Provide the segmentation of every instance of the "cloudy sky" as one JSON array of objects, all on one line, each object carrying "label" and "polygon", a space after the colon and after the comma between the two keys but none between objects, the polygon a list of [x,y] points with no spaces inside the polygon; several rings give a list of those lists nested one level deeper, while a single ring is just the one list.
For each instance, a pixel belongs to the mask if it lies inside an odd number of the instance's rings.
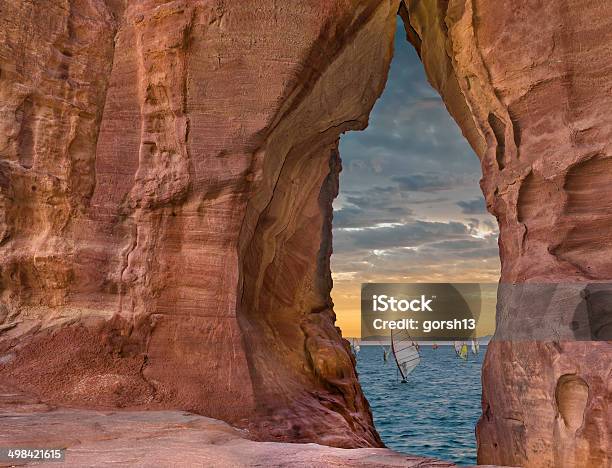
[{"label": "cloudy sky", "polygon": [[361,132],[349,132],[341,137],[340,152],[344,164],[340,179],[340,193],[334,204],[334,252],[332,256],[334,287],[332,294],[339,323],[345,337],[359,336],[359,299],[361,282],[497,282],[499,274],[496,221],[486,210],[478,183],[481,173],[478,159],[447,112],[440,98],[428,83],[416,52],[406,40],[402,24],[398,24],[395,42],[395,53],[385,91],[372,111],[368,128]]}]

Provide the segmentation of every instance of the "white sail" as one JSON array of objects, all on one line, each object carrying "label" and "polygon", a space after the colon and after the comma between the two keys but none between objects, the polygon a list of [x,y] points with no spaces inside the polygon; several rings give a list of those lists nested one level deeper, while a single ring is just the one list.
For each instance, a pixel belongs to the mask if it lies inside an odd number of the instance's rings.
[{"label": "white sail", "polygon": [[472,340],[471,343],[471,349],[473,354],[476,355],[478,354],[479,350],[479,344],[477,340]]},{"label": "white sail", "polygon": [[391,340],[392,350],[397,366],[404,382],[408,376],[420,362],[420,355],[415,344],[409,334],[404,330],[392,331],[391,332]]},{"label": "white sail", "polygon": [[460,351],[461,351],[462,343],[458,341],[455,341],[454,344],[454,348],[457,355],[459,355]]}]

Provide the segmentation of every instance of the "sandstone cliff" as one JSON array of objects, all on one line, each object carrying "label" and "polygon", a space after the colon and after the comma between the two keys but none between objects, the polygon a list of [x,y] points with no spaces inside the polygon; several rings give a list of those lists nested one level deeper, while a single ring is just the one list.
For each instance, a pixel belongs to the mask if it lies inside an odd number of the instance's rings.
[{"label": "sandstone cliff", "polygon": [[[612,177],[612,118],[606,109],[612,101],[611,84],[612,19],[608,5],[598,1],[547,2],[467,0],[447,1],[410,1],[400,11],[407,25],[408,37],[418,48],[431,84],[440,92],[449,110],[482,162],[481,186],[490,212],[496,216],[500,229],[499,243],[502,268],[501,284],[542,283],[586,284],[612,280],[610,257],[610,181]],[[529,333],[531,328],[548,329],[546,341],[500,339],[489,344],[483,374],[483,414],[477,428],[479,462],[536,467],[608,466],[611,462],[612,343],[579,341],[557,334],[565,323],[548,323],[538,318],[544,311],[526,297],[510,299],[502,287],[499,299],[508,307],[498,309],[496,336],[514,338],[508,329]],[[569,301],[560,302],[559,308],[571,308]]]},{"label": "sandstone cliff", "polygon": [[28,2],[0,1],[1,187],[1,374],[50,402],[85,406],[164,407],[187,409],[239,425],[266,439],[315,441],[338,446],[381,446],[356,377],[353,359],[335,324],[330,294],[331,203],[336,194],[339,167],[337,140],[342,131],[366,127],[368,112],[383,89],[391,56],[398,1],[355,3],[351,1],[318,2],[137,1],[65,0]]},{"label": "sandstone cliff", "polygon": [[[490,210],[499,219],[503,282],[610,280],[608,209],[612,122],[609,114],[612,35],[610,8],[597,0],[553,2],[471,0],[379,1],[172,0],[41,0],[36,2],[0,0],[0,374],[49,402],[83,406],[181,408],[229,421],[267,440],[314,441],[343,447],[381,445],[355,374],[353,358],[335,325],[330,295],[331,202],[337,191],[339,134],[365,127],[371,106],[384,88],[398,8],[430,78],[482,162],[482,187]],[[478,428],[480,461],[535,466],[605,464],[609,459],[610,343],[567,342],[563,343],[495,343],[488,352],[484,375],[483,417]],[[538,314],[526,303],[514,308],[517,321]]]}]

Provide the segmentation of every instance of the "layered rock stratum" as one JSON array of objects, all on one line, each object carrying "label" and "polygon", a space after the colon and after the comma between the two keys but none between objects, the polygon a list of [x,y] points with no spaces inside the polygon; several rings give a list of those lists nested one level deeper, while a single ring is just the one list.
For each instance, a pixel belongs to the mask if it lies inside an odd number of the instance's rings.
[{"label": "layered rock stratum", "polygon": [[[263,440],[315,442],[342,447],[381,446],[357,379],[354,359],[334,322],[330,272],[332,201],[338,191],[339,134],[366,127],[369,112],[386,83],[398,10],[431,80],[483,164],[482,186],[489,210],[499,219],[502,282],[597,282],[611,279],[609,218],[610,134],[612,19],[608,5],[598,0],[553,2],[472,0],[244,1],[0,0],[0,371],[2,378],[50,403],[89,408],[181,409],[224,420]],[[483,416],[478,426],[479,462],[532,466],[603,466],[610,461],[610,384],[612,350],[609,342],[495,342],[489,348],[483,375]],[[527,302],[512,308],[513,320],[526,323],[539,312]]]}]

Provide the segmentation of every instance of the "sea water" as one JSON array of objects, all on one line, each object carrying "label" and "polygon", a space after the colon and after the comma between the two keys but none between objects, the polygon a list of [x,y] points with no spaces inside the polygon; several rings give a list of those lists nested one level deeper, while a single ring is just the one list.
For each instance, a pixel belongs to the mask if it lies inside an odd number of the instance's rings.
[{"label": "sea water", "polygon": [[386,364],[383,359],[383,349],[379,346],[362,346],[357,356],[357,368],[361,385],[372,409],[375,425],[385,444],[394,451],[436,458],[462,465],[476,464],[475,426],[481,413],[481,368],[486,346],[481,346],[479,355],[475,356],[470,353],[466,362],[458,358],[452,346],[441,346],[435,350],[425,345],[420,348],[421,362],[409,376],[406,383],[400,383],[394,358],[390,353]]}]

